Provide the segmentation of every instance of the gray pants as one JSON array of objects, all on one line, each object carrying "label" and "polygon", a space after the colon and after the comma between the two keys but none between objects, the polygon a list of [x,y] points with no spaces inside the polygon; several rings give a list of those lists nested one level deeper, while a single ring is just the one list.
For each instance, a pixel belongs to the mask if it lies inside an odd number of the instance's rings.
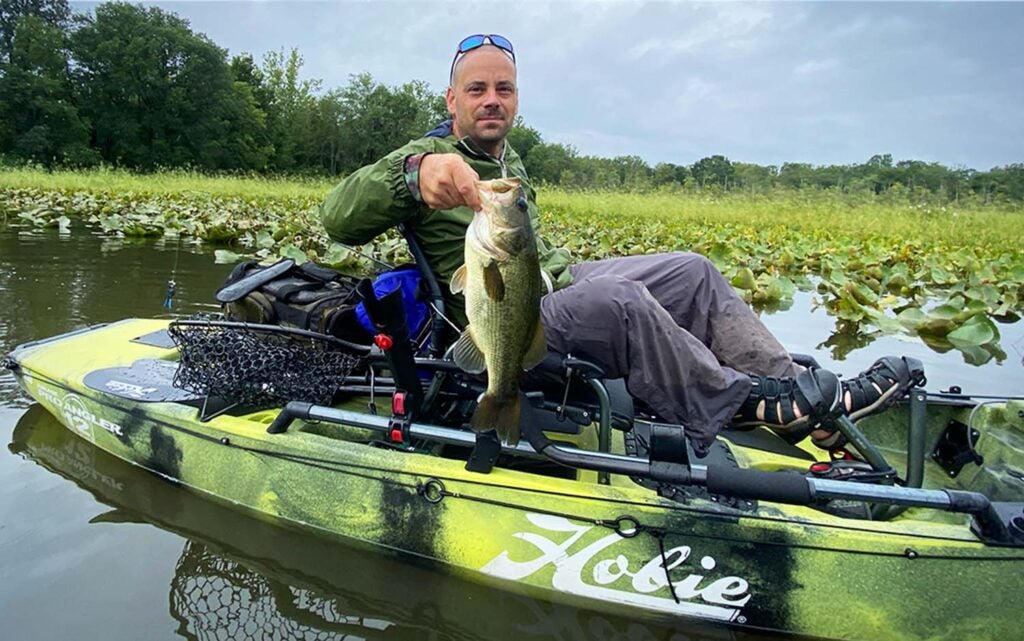
[{"label": "gray pants", "polygon": [[730,422],[752,387],[747,373],[789,377],[798,373],[789,355],[708,259],[696,254],[674,253],[608,259],[571,266],[574,283],[541,299],[541,313],[549,349],[584,357],[602,366],[611,378],[625,378],[628,390],[666,420],[685,424],[690,441],[699,452],[704,451],[723,427]]}]

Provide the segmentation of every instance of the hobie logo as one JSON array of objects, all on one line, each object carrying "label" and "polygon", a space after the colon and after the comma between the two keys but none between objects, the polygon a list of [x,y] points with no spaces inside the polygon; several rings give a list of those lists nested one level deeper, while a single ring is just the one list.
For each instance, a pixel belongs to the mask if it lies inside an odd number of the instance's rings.
[{"label": "hobie logo", "polygon": [[[603,600],[612,600],[652,610],[726,621],[738,620],[741,607],[750,600],[749,583],[744,579],[732,575],[713,579],[705,575],[716,568],[718,562],[710,556],[697,557],[691,547],[686,545],[666,548],[663,559],[660,553],[649,559],[631,559],[615,552],[614,547],[628,540],[616,533],[611,533],[585,545],[580,542],[595,526],[577,524],[563,517],[533,514],[526,516],[532,524],[548,532],[564,535],[561,542],[535,532],[520,532],[512,535],[533,545],[539,553],[536,557],[521,561],[513,560],[508,549],[486,564],[481,571],[500,578],[520,580],[550,565],[555,567],[551,586],[560,591]],[[588,577],[583,570],[595,560]],[[670,596],[656,596],[654,592],[668,592]],[[622,588],[606,587],[618,583]],[[684,577],[682,565],[689,571]],[[667,577],[672,576],[671,588]],[[673,587],[675,598],[670,595]]]}]

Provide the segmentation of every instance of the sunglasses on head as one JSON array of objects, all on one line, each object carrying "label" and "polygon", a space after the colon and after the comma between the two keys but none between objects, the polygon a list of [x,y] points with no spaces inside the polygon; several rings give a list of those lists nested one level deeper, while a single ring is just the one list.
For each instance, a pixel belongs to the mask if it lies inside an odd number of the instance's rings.
[{"label": "sunglasses on head", "polygon": [[512,43],[506,38],[500,35],[494,34],[476,34],[464,38],[459,44],[451,66],[450,77],[453,77],[454,67],[461,56],[469,52],[487,44],[491,44],[508,53],[511,58],[513,63],[515,63],[515,55]]}]

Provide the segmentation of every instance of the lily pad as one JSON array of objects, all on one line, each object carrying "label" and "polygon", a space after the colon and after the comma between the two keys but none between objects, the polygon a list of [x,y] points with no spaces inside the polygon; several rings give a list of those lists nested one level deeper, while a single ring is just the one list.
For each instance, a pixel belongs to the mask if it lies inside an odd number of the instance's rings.
[{"label": "lily pad", "polygon": [[737,271],[731,280],[731,284],[738,289],[747,290],[752,290],[756,289],[756,282],[752,269],[745,267]]},{"label": "lily pad", "polygon": [[217,249],[215,252],[215,263],[220,264],[230,264],[238,262],[246,258],[246,256],[229,250],[221,249]]},{"label": "lily pad", "polygon": [[980,314],[973,317],[960,327],[948,333],[946,337],[955,347],[962,348],[980,346],[992,343],[999,340],[999,332],[994,323],[986,317]]}]

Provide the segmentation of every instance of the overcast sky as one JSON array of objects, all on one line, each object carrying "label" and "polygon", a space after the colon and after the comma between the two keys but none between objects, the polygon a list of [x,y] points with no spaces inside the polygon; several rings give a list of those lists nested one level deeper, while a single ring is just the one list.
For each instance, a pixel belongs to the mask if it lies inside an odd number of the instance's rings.
[{"label": "overcast sky", "polygon": [[[418,78],[443,91],[455,46],[464,35],[499,32],[514,43],[519,63],[520,113],[546,140],[570,144],[584,154],[607,156],[636,154],[652,164],[663,161],[688,164],[711,154],[762,164],[797,162],[848,164],[862,162],[877,153],[984,169],[1024,160],[1024,3],[555,3],[475,3],[466,0],[451,3],[367,2],[150,2],[175,13],[232,54],[250,52],[259,60],[266,51],[296,47],[305,59],[304,77],[322,79],[326,88],[343,86],[351,74],[366,71],[390,86]],[[78,12],[92,4],[71,3]]]}]

